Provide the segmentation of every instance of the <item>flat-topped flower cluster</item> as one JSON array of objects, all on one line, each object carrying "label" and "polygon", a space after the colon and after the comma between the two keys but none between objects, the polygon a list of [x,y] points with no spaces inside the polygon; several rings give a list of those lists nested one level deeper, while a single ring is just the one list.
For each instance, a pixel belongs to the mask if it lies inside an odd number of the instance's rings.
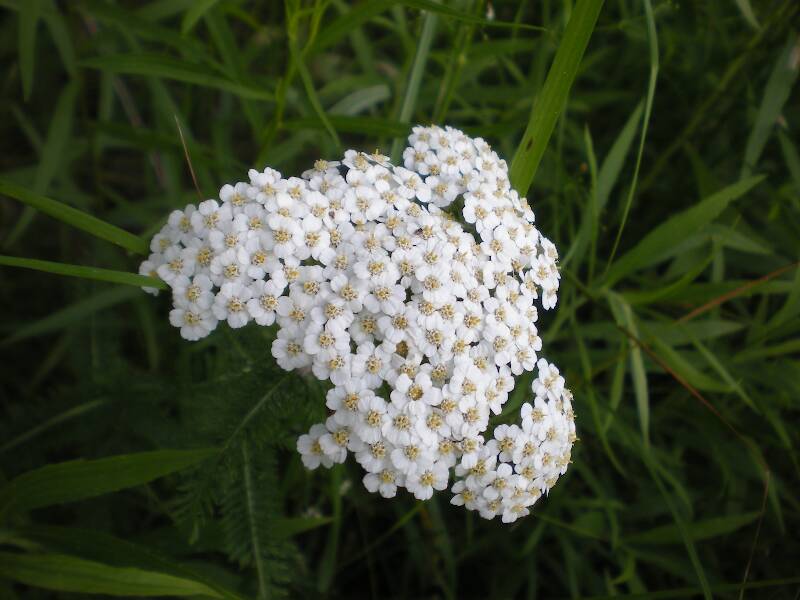
[{"label": "flat-topped flower cluster", "polygon": [[[555,307],[559,282],[556,248],[535,228],[533,210],[510,186],[506,163],[480,138],[474,139],[453,128],[415,127],[403,155],[404,166],[393,166],[385,156],[348,150],[340,162],[319,161],[300,177],[283,177],[274,169],[250,170],[248,181],[222,187],[219,198],[174,211],[151,243],[152,255],[141,266],[140,273],[158,276],[170,285],[175,303],[169,319],[189,341],[205,337],[223,321],[235,329],[251,322],[279,327],[271,352],[284,370],[310,369],[317,378],[333,383],[325,399],[331,415],[298,439],[297,447],[307,468],[343,462],[350,451],[366,472],[362,482],[369,490],[390,498],[403,486],[421,500],[447,487],[454,470],[453,501],[490,519],[500,514],[506,523],[528,513],[528,509],[566,471],[575,434],[571,397],[557,368],[537,355],[543,346],[536,327],[538,301],[544,309]],[[501,425],[488,435],[489,417],[500,414],[519,374],[537,369],[533,402],[522,404],[520,425]]]}]

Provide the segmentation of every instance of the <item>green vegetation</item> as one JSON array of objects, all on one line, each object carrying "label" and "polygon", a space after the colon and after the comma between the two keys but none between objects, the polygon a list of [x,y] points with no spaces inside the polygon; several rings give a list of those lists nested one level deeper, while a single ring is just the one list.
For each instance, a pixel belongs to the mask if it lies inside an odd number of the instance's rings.
[{"label": "green vegetation", "polygon": [[[800,366],[800,108],[796,83],[800,62],[797,0],[579,0],[575,2],[456,0],[114,1],[0,0],[0,301],[0,598],[80,598],[90,594],[156,597],[265,598],[796,597],[799,588]],[[396,154],[411,123],[451,124],[488,140],[509,163],[514,183],[531,201],[540,227],[560,249],[562,284],[557,309],[540,316],[541,336],[574,393],[579,436],[570,470],[531,515],[510,526],[450,507],[448,492],[420,504],[406,493],[391,502],[365,492],[357,464],[307,473],[293,448],[297,436],[325,415],[321,382],[281,371],[270,356],[272,328],[220,329],[200,343],[187,343],[167,321],[168,300],[147,296],[136,287],[160,283],[135,274],[149,239],[172,209],[216,194],[223,183],[244,179],[250,166],[299,173],[319,157],[335,159],[345,147]],[[531,391],[524,375],[496,422],[512,421]]]}]

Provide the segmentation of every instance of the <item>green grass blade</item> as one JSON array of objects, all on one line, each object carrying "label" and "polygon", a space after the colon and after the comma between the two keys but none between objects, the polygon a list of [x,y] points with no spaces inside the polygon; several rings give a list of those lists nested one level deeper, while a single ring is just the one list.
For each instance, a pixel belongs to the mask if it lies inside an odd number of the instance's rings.
[{"label": "green grass blade", "polygon": [[289,44],[291,57],[296,69],[299,74],[308,98],[317,116],[322,123],[334,142],[339,152],[341,152],[341,142],[336,131],[328,117],[322,105],[315,89],[311,75],[305,63],[301,54],[297,48],[294,40],[290,40]]},{"label": "green grass blade", "polygon": [[[594,183],[594,201],[596,205],[598,214],[602,212],[616,183],[633,140],[642,114],[643,106],[641,102],[629,117],[600,167]],[[591,237],[594,218],[592,211],[586,211],[579,232],[561,264],[565,266],[572,260],[577,260],[579,265]],[[592,161],[590,161],[590,173],[592,170]]]},{"label": "green grass blade", "polygon": [[[60,95],[55,107],[54,114],[50,124],[46,141],[41,152],[34,185],[34,192],[38,194],[46,194],[56,174],[61,167],[66,155],[72,132],[78,85],[73,81],[66,86]],[[36,213],[33,207],[27,206],[2,245],[7,248],[13,246],[29,227]]]},{"label": "green grass blade", "polygon": [[213,74],[207,66],[188,62],[162,55],[139,53],[133,54],[117,54],[91,57],[80,61],[79,65],[86,68],[91,68],[119,74],[146,76],[183,82],[228,92],[242,98],[267,101],[274,101],[274,94],[260,87],[238,83],[227,78]]},{"label": "green grass blade", "polygon": [[[631,371],[640,425],[645,447],[649,447],[650,401],[646,370],[645,370],[642,351],[638,344],[632,339],[628,339]],[[609,303],[617,323],[622,326],[632,335],[639,339],[639,332],[630,306],[618,295],[613,292],[608,292]]]},{"label": "green grass blade", "polygon": [[[355,117],[340,115],[328,115],[328,120],[336,130],[345,133],[352,133],[376,137],[396,137],[408,135],[411,126],[407,123],[376,117]],[[289,119],[282,124],[285,129],[293,131],[300,131],[308,129],[317,129],[322,130],[326,127],[318,117]]]},{"label": "green grass blade", "polygon": [[159,289],[167,289],[167,285],[162,280],[152,277],[121,271],[33,259],[5,256],[0,255],[0,265],[30,269],[61,275],[141,287],[153,287]]},{"label": "green grass blade", "polygon": [[99,311],[141,295],[141,291],[130,287],[116,287],[111,289],[92,295],[64,308],[51,313],[41,319],[20,327],[10,336],[0,341],[0,347],[6,346],[16,342],[62,329],[71,325]]},{"label": "green grass blade", "polygon": [[510,170],[510,179],[513,187],[523,196],[527,194],[556,123],[567,102],[568,95],[603,4],[603,0],[579,0],[573,10],[543,87],[534,103],[528,125],[513,159]]},{"label": "green grass blade", "polygon": [[69,76],[74,77],[77,70],[77,63],[70,31],[66,23],[64,18],[58,9],[53,3],[53,0],[47,0],[49,5],[49,10],[43,11],[43,18],[50,32],[51,37],[57,49],[61,60]]},{"label": "green grass blade", "polygon": [[94,236],[115,244],[135,253],[143,255],[148,254],[148,245],[146,241],[131,233],[74,208],[36,193],[0,177],[0,194],[13,198],[46,214],[69,225],[87,232]]},{"label": "green grass blade", "polygon": [[775,128],[784,106],[789,98],[793,86],[800,71],[800,61],[793,60],[792,56],[800,51],[800,41],[793,35],[779,55],[768,80],[754,126],[749,135],[745,151],[744,161],[739,178],[746,178],[751,174],[758,161],[769,138]]},{"label": "green grass blade", "polygon": [[676,528],[685,546],[699,583],[702,589],[705,600],[711,600],[712,596],[708,580],[700,560],[689,529],[673,500],[671,494],[665,487],[658,472],[659,467],[655,462],[649,447],[645,446],[643,449],[642,457],[674,519]]},{"label": "green grass blade", "polygon": [[153,546],[144,546],[95,530],[81,528],[44,525],[30,525],[18,530],[20,536],[41,545],[48,552],[63,554],[86,560],[101,562],[109,566],[122,567],[133,567],[193,580],[206,585],[224,598],[232,600],[243,600],[243,597],[220,585],[206,573],[198,573],[196,569],[183,565]]},{"label": "green grass blade", "polygon": [[735,0],[737,6],[742,14],[742,16],[745,20],[753,29],[757,30],[761,27],[757,19],[751,4],[750,0]]},{"label": "green grass blade", "polygon": [[94,460],[76,460],[48,465],[18,476],[0,490],[0,515],[12,511],[22,512],[52,505],[81,500],[139,485],[192,466],[216,454],[218,449],[207,448],[192,450],[161,450],[120,455]]},{"label": "green grass blade", "polygon": [[32,428],[17,436],[0,446],[0,454],[5,452],[35,437],[41,433],[55,426],[91,411],[106,404],[106,400],[93,400],[73,407],[52,417]]},{"label": "green grass blade", "polygon": [[197,0],[184,15],[181,24],[181,34],[185,36],[190,33],[200,19],[220,1],[218,0]]},{"label": "green grass blade", "polygon": [[[687,531],[693,541],[700,541],[724,535],[730,533],[748,525],[759,518],[760,511],[755,511],[747,513],[727,515],[720,517],[715,517],[704,520],[687,523]],[[675,524],[668,524],[637,533],[625,538],[625,543],[648,544],[678,544],[683,541],[679,530]]]},{"label": "green grass blade", "polygon": [[[420,92],[420,88],[432,41],[436,31],[437,17],[435,13],[429,11],[424,18],[422,29],[403,99],[398,116],[398,121],[406,123],[411,120],[417,101]],[[393,142],[391,153],[392,162],[396,164],[400,157],[404,144],[404,140],[398,138]]]},{"label": "green grass blade", "polygon": [[112,567],[101,563],[58,554],[23,554],[3,552],[0,556],[0,576],[26,585],[59,591],[120,596],[145,596],[149,597],[162,596],[203,596],[217,598],[224,597],[205,584],[184,578],[157,572],[131,568]]},{"label": "green grass blade", "polygon": [[19,61],[23,90],[23,96],[26,101],[30,98],[34,81],[35,53],[37,28],[41,14],[41,0],[27,0],[21,4],[19,9],[18,48]]},{"label": "green grass blade", "polygon": [[650,72],[646,97],[644,118],[633,178],[628,193],[620,225],[606,267],[606,272],[611,265],[616,254],[634,197],[636,189],[647,132],[650,120],[659,68],[659,54],[657,33],[651,0],[644,0],[644,4],[647,24],[650,59]]},{"label": "green grass blade", "polygon": [[734,200],[741,197],[763,180],[763,176],[756,176],[736,183],[723,189],[688,209],[672,217],[652,230],[632,249],[616,261],[609,270],[606,277],[606,284],[611,287],[622,278],[638,269],[655,263],[669,256],[675,245],[675,241],[685,239],[711,222]]},{"label": "green grass blade", "polygon": [[399,0],[399,3],[407,7],[438,14],[451,20],[490,27],[510,28],[537,31],[547,31],[546,28],[523,23],[516,23],[484,18],[462,11],[453,8],[445,3],[440,3],[433,0]]}]

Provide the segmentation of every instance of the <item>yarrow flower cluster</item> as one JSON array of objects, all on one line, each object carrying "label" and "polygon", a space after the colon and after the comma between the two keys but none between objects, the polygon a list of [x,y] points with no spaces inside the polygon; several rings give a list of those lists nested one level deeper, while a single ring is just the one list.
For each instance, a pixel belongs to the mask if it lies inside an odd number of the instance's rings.
[{"label": "yarrow flower cluster", "polygon": [[[525,514],[567,469],[575,433],[572,397],[556,367],[537,354],[543,345],[537,330],[537,300],[545,310],[556,305],[559,282],[556,247],[535,228],[532,208],[510,187],[507,166],[483,139],[469,137],[454,128],[414,127],[400,167],[384,156],[348,150],[340,162],[319,160],[300,177],[284,177],[273,169],[249,171],[249,181],[223,186],[218,197],[173,212],[151,244],[152,255],[140,267],[141,274],[156,275],[171,286],[174,303],[169,320],[188,341],[205,337],[223,321],[235,329],[252,322],[279,327],[271,352],[283,370],[308,369],[318,378],[332,383],[325,400],[331,416],[298,439],[297,447],[308,469],[342,463],[350,451],[366,473],[362,481],[368,490],[391,498],[403,487],[421,500],[447,487],[454,472],[452,503],[510,523]],[[522,405],[520,424],[500,425],[487,435],[490,417],[499,414],[515,384],[514,376],[536,369],[532,402]]]}]

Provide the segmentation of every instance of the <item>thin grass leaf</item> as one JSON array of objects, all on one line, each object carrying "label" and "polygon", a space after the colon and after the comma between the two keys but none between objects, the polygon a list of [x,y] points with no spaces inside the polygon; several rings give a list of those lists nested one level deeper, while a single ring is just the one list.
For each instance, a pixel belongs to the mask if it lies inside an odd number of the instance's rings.
[{"label": "thin grass leaf", "polygon": [[661,480],[658,470],[659,470],[651,454],[651,449],[644,445],[642,456],[644,462],[648,469],[672,515],[677,529],[686,549],[699,581],[705,600],[712,600],[712,595],[707,576],[703,568],[695,547],[690,531]]},{"label": "thin grass leaf", "polygon": [[47,551],[68,555],[85,560],[101,562],[106,565],[114,567],[132,567],[148,571],[153,571],[191,580],[207,586],[222,598],[230,600],[243,600],[243,597],[214,581],[209,574],[201,573],[180,563],[151,546],[143,546],[94,530],[78,528],[43,525],[29,525],[19,530],[19,535],[40,545]]},{"label": "thin grass leaf", "polygon": [[369,0],[357,4],[346,13],[335,19],[320,32],[310,49],[310,53],[316,53],[338,42],[367,21],[400,4],[410,8],[443,16],[453,20],[475,25],[480,25],[488,27],[511,28],[543,32],[548,30],[544,27],[521,23],[507,22],[479,17],[433,0]]},{"label": "thin grass leaf", "polygon": [[216,454],[219,450],[206,448],[194,450],[162,450],[119,455],[95,460],[76,460],[49,465],[20,475],[0,489],[0,516],[12,511],[23,512],[52,505],[81,500],[143,484],[166,475],[191,467]]},{"label": "thin grass leaf", "polygon": [[658,40],[651,0],[644,0],[644,5],[647,25],[650,61],[650,72],[645,103],[645,111],[639,147],[632,181],[629,190],[621,221],[606,268],[606,272],[612,264],[626,223],[628,214],[633,201],[639,174],[646,136],[650,120],[659,68],[659,59]]},{"label": "thin grass leaf", "polygon": [[27,205],[69,225],[87,232],[94,236],[115,244],[137,254],[146,255],[149,249],[147,242],[139,237],[113,225],[67,205],[36,193],[13,183],[4,178],[0,178],[0,194],[16,199]]},{"label": "thin grass leaf", "polygon": [[510,170],[511,184],[522,196],[526,195],[535,175],[556,123],[566,104],[570,89],[578,71],[579,66],[603,4],[603,0],[579,0],[573,10],[544,85],[534,103],[528,125],[513,159]]},{"label": "thin grass leaf", "polygon": [[[596,182],[593,187],[594,191],[594,200],[598,216],[603,210],[616,183],[633,140],[645,105],[640,103],[628,119],[617,137],[594,178]],[[565,266],[574,258],[580,264],[591,236],[593,219],[591,211],[586,211],[586,215],[581,223],[581,228],[561,264]],[[590,172],[592,166],[590,160]]]},{"label": "thin grass leaf", "polygon": [[199,20],[219,2],[219,0],[197,0],[186,12],[181,22],[181,34],[184,36],[191,32]]},{"label": "thin grass leaf", "polygon": [[[748,525],[759,518],[760,512],[755,511],[747,513],[728,515],[721,517],[716,517],[700,521],[696,521],[686,524],[688,534],[693,541],[701,541],[728,534]],[[682,537],[679,529],[674,523],[657,527],[631,535],[625,538],[625,543],[636,544],[682,544]]]},{"label": "thin grass leaf", "polygon": [[[432,41],[436,32],[437,20],[436,14],[428,11],[423,20],[422,31],[420,35],[413,63],[409,75],[401,106],[396,120],[407,124],[411,119],[420,93],[420,88]],[[393,163],[397,164],[405,141],[401,139],[395,139],[391,151],[391,159]]]},{"label": "thin grass leaf", "polygon": [[19,7],[18,51],[23,91],[23,96],[26,101],[30,98],[34,82],[34,77],[36,42],[38,24],[41,16],[41,5],[43,0],[26,0]]},{"label": "thin grass leaf", "polygon": [[131,568],[112,567],[101,563],[58,554],[20,554],[4,552],[0,554],[0,576],[30,586],[59,591],[118,596],[203,596],[215,598],[224,597],[203,583],[157,572]]},{"label": "thin grass leaf", "polygon": [[736,4],[745,20],[753,29],[758,30],[760,26],[753,10],[750,0],[735,0]]},{"label": "thin grass leaf", "polygon": [[71,34],[63,16],[53,2],[53,0],[46,0],[45,10],[43,10],[43,18],[50,32],[51,37],[58,50],[58,54],[70,78],[75,77],[77,69],[77,62]]},{"label": "thin grass leaf", "polygon": [[800,61],[793,60],[793,56],[800,52],[800,40],[793,34],[776,61],[765,88],[763,98],[753,128],[750,133],[746,146],[744,160],[740,174],[740,178],[744,179],[752,173],[774,128],[789,97],[794,84],[800,71]]},{"label": "thin grass leaf", "polygon": [[260,551],[261,545],[261,541],[259,538],[259,528],[257,522],[257,516],[255,496],[256,492],[253,485],[249,454],[246,440],[242,442],[243,465],[243,474],[244,488],[246,499],[248,530],[251,537],[252,553],[257,575],[258,587],[258,599],[265,599],[267,592],[267,577],[263,558]]},{"label": "thin grass leaf", "polygon": [[[63,164],[68,155],[67,150],[70,141],[73,124],[78,83],[74,81],[66,85],[57,102],[49,128],[47,138],[42,150],[36,173],[33,192],[37,194],[46,194],[56,174]],[[12,230],[4,241],[4,247],[8,248],[14,245],[25,232],[32,222],[36,212],[33,207],[27,206]]]},{"label": "thin grass leaf", "polygon": [[342,495],[341,491],[342,471],[342,465],[334,465],[331,471],[329,487],[328,491],[332,508],[332,525],[328,534],[323,554],[319,563],[317,589],[321,592],[325,592],[331,585],[336,570],[342,521]]},{"label": "thin grass leaf", "polygon": [[309,101],[318,117],[331,137],[339,152],[341,152],[341,142],[336,131],[323,108],[316,91],[314,85],[311,75],[294,41],[290,39],[289,46],[293,63],[299,74]]},{"label": "thin grass leaf", "polygon": [[87,58],[80,61],[79,66],[120,74],[137,75],[177,81],[220,90],[231,93],[240,98],[267,101],[274,101],[274,94],[261,87],[239,83],[223,77],[212,74],[206,66],[162,55],[139,53],[133,54],[117,54]]},{"label": "thin grass leaf", "polygon": [[24,443],[55,426],[82,415],[107,404],[106,400],[96,400],[83,403],[48,419],[44,422],[13,438],[0,446],[0,454],[8,451],[19,445]]},{"label": "thin grass leaf", "polygon": [[41,319],[19,327],[8,337],[0,341],[0,348],[23,340],[66,328],[90,316],[99,311],[141,295],[141,290],[137,290],[130,287],[118,287],[91,295],[71,305],[56,311]]},{"label": "thin grass leaf", "polygon": [[132,273],[101,268],[91,267],[39,260],[0,255],[0,265],[30,269],[61,275],[140,287],[151,287],[159,289],[167,289],[167,285],[161,280],[154,277],[144,276]]},{"label": "thin grass leaf", "polygon": [[688,209],[672,217],[649,232],[634,248],[614,262],[608,271],[605,280],[606,285],[611,286],[627,275],[641,268],[658,262],[670,256],[675,247],[675,241],[686,238],[714,220],[731,202],[743,196],[764,179],[762,175],[739,181],[723,189]]},{"label": "thin grass leaf", "polygon": [[[345,133],[353,133],[377,137],[399,137],[407,135],[411,125],[392,120],[374,117],[354,117],[332,114],[327,116],[331,125],[338,131]],[[317,117],[289,119],[283,123],[284,128],[291,131],[300,131],[310,129],[324,129],[326,125]]]},{"label": "thin grass leaf", "polygon": [[544,27],[521,23],[508,22],[494,19],[487,19],[462,11],[453,8],[446,4],[437,2],[433,0],[399,0],[399,3],[407,7],[438,14],[456,21],[491,27],[509,28],[536,31],[548,31]]},{"label": "thin grass leaf", "polygon": [[760,412],[754,401],[747,393],[739,382],[731,374],[714,354],[714,353],[698,340],[693,340],[694,345],[712,367],[720,376],[735,392],[742,400],[749,407],[756,412]]},{"label": "thin grass leaf", "polygon": [[795,146],[787,135],[783,131],[779,131],[778,135],[787,168],[791,174],[795,189],[800,195],[800,154]]},{"label": "thin grass leaf", "polygon": [[[646,373],[643,360],[642,351],[632,338],[629,342],[629,349],[631,373],[639,418],[640,428],[645,446],[649,448],[649,434],[650,412],[649,392]],[[634,337],[639,338],[638,329],[631,308],[619,295],[609,291],[607,295],[611,309],[618,324],[623,325]]]}]

